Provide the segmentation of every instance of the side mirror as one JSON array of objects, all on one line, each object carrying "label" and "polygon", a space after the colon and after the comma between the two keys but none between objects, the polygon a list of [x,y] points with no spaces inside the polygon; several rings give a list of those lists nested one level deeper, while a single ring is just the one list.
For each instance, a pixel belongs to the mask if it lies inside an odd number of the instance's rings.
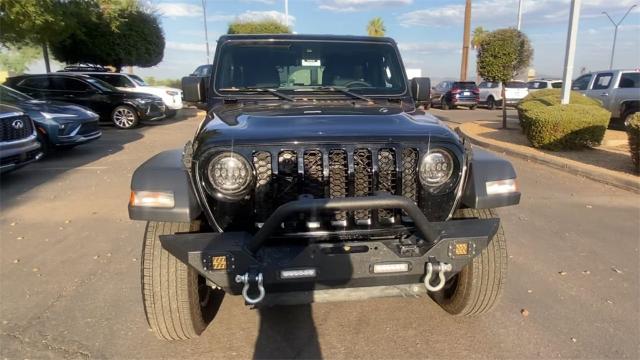
[{"label": "side mirror", "polygon": [[197,103],[206,101],[206,93],[205,80],[200,77],[187,76],[182,78],[181,83],[183,94],[183,100],[189,102],[193,102]]},{"label": "side mirror", "polygon": [[413,99],[417,106],[424,104],[430,101],[431,85],[430,78],[422,77],[420,78],[413,78],[410,85],[411,93]]}]

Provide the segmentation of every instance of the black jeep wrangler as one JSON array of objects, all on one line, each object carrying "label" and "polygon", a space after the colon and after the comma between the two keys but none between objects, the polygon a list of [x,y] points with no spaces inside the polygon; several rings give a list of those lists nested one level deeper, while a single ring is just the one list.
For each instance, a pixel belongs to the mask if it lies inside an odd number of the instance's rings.
[{"label": "black jeep wrangler", "polygon": [[142,258],[142,286],[144,305],[149,325],[159,337],[167,340],[186,339],[199,335],[214,318],[224,294],[240,295],[253,307],[398,296],[429,296],[453,315],[473,315],[486,312],[494,305],[505,283],[507,264],[506,241],[494,208],[518,204],[520,199],[513,165],[487,152],[471,146],[434,117],[417,111],[414,103],[428,99],[428,79],[420,79],[422,94],[412,96],[396,43],[390,38],[284,35],[238,35],[219,38],[207,99],[184,99],[209,104],[206,117],[184,149],[167,150],[146,161],[133,174],[129,213],[131,219],[147,221]]}]

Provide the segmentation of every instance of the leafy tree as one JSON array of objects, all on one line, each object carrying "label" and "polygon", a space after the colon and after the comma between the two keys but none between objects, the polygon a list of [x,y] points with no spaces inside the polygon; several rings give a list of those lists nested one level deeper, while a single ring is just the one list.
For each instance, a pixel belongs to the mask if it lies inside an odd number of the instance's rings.
[{"label": "leafy tree", "polygon": [[227,34],[270,34],[287,33],[291,33],[291,29],[287,26],[279,22],[274,20],[254,21],[241,21],[237,20],[229,24]]},{"label": "leafy tree", "polygon": [[376,17],[374,18],[368,22],[367,27],[367,32],[369,36],[380,37],[386,36],[385,35],[386,29],[383,21],[381,17]]},{"label": "leafy tree", "polygon": [[503,128],[507,128],[506,115],[505,83],[510,80],[519,72],[528,67],[533,55],[533,50],[527,36],[518,30],[511,28],[506,29],[501,29],[490,32],[480,41],[478,51],[477,71],[482,78],[489,81],[502,83],[501,91],[503,115]]},{"label": "leafy tree", "polygon": [[0,69],[6,70],[12,74],[20,74],[25,72],[30,64],[41,55],[41,49],[36,46],[2,46],[0,49]]},{"label": "leafy tree", "polygon": [[81,27],[62,40],[59,41],[51,46],[52,53],[58,60],[69,63],[91,63],[101,65],[112,65],[119,72],[123,66],[135,66],[148,67],[158,64],[163,58],[165,43],[163,31],[156,16],[140,9],[132,10],[121,9],[118,14],[119,22],[114,28],[100,16],[93,18],[84,18],[79,20]]},{"label": "leafy tree", "polygon": [[0,42],[4,45],[41,45],[47,71],[50,71],[48,51],[48,46],[66,38],[70,34],[81,29],[81,22],[87,18],[95,19],[99,17],[111,27],[115,27],[119,21],[118,13],[123,9],[130,9],[137,6],[137,0],[1,0],[0,5],[0,22],[2,26],[0,33]]},{"label": "leafy tree", "polygon": [[[471,45],[472,49],[478,50],[481,43],[486,37],[488,33],[482,26],[479,26],[474,29],[472,36]],[[480,82],[480,77],[476,70],[476,74],[476,82]],[[477,57],[476,55],[476,68],[477,70]]]}]

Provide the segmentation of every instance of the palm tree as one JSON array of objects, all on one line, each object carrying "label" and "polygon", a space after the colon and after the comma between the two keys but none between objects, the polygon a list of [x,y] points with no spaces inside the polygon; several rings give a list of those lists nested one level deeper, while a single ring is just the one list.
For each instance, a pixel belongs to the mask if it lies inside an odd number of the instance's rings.
[{"label": "palm tree", "polygon": [[369,22],[367,26],[367,31],[369,36],[381,37],[385,35],[386,29],[384,25],[383,21],[380,17],[376,17],[369,21]]},{"label": "palm tree", "polygon": [[[471,47],[477,51],[478,51],[480,46],[482,42],[486,37],[486,36],[489,32],[485,30],[482,26],[479,26],[474,29],[471,43]],[[476,75],[476,83],[480,83],[480,79],[479,75]],[[477,65],[476,64],[476,69],[477,69]],[[477,70],[476,71],[477,74]]]}]

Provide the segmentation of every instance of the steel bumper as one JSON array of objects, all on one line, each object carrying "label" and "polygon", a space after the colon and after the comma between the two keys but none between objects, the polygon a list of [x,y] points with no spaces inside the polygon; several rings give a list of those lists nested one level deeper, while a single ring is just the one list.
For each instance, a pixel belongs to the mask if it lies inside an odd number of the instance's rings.
[{"label": "steel bumper", "polygon": [[[428,263],[434,264],[445,263],[451,265],[451,270],[445,274],[448,279],[458,272],[486,247],[498,230],[500,219],[468,219],[443,222],[430,222],[413,202],[403,196],[377,195],[368,197],[331,199],[303,199],[284,204],[276,210],[255,235],[244,232],[204,233],[184,233],[160,236],[160,241],[165,249],[184,263],[190,265],[211,282],[236,296],[242,293],[243,286],[235,277],[247,274],[262,274],[267,303],[270,297],[292,292],[305,293],[326,289],[373,287],[416,284],[424,280]],[[415,231],[413,235],[401,238],[378,238],[372,237],[365,241],[314,242],[307,239],[269,244],[270,236],[280,231],[281,222],[290,215],[314,211],[318,212],[336,210],[377,209],[395,208],[404,210],[414,221]],[[296,275],[296,270],[303,270],[300,277],[285,276],[285,273]]]}]

